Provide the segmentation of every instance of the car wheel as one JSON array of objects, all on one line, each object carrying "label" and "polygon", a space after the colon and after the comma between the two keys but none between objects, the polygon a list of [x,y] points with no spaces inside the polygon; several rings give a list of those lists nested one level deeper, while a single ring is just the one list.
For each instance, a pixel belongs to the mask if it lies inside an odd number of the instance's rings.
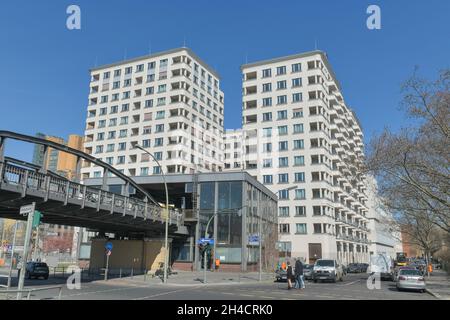
[{"label": "car wheel", "polygon": [[47,280],[48,279],[48,275],[46,276],[44,276],[44,280]]}]

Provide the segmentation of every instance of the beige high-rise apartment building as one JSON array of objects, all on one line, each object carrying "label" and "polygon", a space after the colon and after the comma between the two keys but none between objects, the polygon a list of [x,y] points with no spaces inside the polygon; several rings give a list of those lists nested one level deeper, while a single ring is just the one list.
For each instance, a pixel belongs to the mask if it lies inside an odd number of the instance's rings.
[{"label": "beige high-rise apartment building", "polygon": [[368,262],[368,213],[366,189],[363,177],[357,176],[355,164],[363,158],[363,136],[360,124],[354,113],[346,104],[342,95],[341,88],[324,52],[314,51],[246,64],[241,67],[243,78],[243,126],[242,141],[244,145],[244,168],[272,191],[278,194],[280,253],[293,257],[300,257],[311,263],[320,258],[337,259],[343,263]]},{"label": "beige high-rise apartment building", "polygon": [[[143,176],[161,173],[161,168],[143,151],[136,149],[137,144],[152,153],[161,165],[164,173],[185,173],[215,171],[223,171],[223,147],[224,95],[220,88],[220,79],[217,73],[188,48],[179,48],[95,68],[91,70],[91,80],[85,134],[86,139],[84,145],[86,152],[108,163],[129,176]],[[103,176],[102,169],[86,163],[82,169],[83,178],[95,178]]]}]

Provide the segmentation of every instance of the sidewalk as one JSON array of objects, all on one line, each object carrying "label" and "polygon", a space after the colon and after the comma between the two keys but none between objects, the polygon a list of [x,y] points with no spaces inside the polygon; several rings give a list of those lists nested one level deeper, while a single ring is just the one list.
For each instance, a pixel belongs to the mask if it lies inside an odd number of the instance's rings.
[{"label": "sidewalk", "polygon": [[425,277],[426,287],[427,285],[427,292],[439,299],[444,300],[450,300],[450,276],[443,270],[435,270],[430,277]]},{"label": "sidewalk", "polygon": [[[168,276],[167,284],[163,285],[176,286],[186,286],[209,285],[228,285],[251,284],[255,284],[263,282],[275,282],[275,277],[273,273],[262,273],[261,282],[259,282],[259,273],[257,272],[240,273],[232,272],[222,272],[218,271],[216,272],[206,271],[206,284],[203,283],[204,278],[204,274],[202,271],[198,272],[182,271],[176,271],[177,273]],[[151,284],[158,285],[163,284],[161,278],[157,277],[152,278],[151,276],[138,275],[131,277],[117,278],[109,280],[106,282],[121,284]]]}]

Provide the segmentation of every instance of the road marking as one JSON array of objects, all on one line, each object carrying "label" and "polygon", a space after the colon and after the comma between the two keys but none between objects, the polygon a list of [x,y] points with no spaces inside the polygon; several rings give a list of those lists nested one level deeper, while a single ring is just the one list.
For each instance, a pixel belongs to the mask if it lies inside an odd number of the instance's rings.
[{"label": "road marking", "polygon": [[360,279],[347,283],[343,284],[338,284],[338,286],[345,286],[352,285],[352,284],[360,282]]},{"label": "road marking", "polygon": [[204,286],[195,286],[197,287],[186,289],[182,289],[166,292],[152,295],[138,298],[131,299],[134,300],[142,300],[151,298],[160,296],[167,295],[174,293],[186,291],[194,290]]},{"label": "road marking", "polygon": [[75,294],[63,295],[61,296],[63,297],[79,296],[84,295],[93,294],[109,292],[120,291],[125,290],[136,289],[136,287],[130,287],[126,288],[120,288],[104,290],[92,291],[79,293]]},{"label": "road marking", "polygon": [[242,293],[238,295],[242,296],[253,297],[255,297],[255,295],[243,294]]}]

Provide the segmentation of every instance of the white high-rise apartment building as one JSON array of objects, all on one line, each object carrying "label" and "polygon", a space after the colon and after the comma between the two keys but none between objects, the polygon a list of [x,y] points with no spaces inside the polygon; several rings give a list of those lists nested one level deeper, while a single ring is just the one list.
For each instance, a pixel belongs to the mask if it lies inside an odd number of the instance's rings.
[{"label": "white high-rise apartment building", "polygon": [[[110,164],[130,176],[142,176],[161,173],[161,169],[149,156],[140,150],[135,149],[135,145],[140,145],[154,155],[160,163],[165,173],[185,173],[209,171],[221,171],[223,167],[223,147],[224,95],[220,88],[219,75],[188,48],[179,48],[98,67],[91,70],[91,80],[85,134],[85,151]],[[99,168],[87,164],[81,170],[83,178],[93,178],[100,177],[104,174]]]},{"label": "white high-rise apartment building", "polygon": [[344,263],[368,261],[368,212],[366,190],[363,177],[356,175],[355,163],[363,158],[363,135],[357,118],[344,101],[339,84],[324,52],[314,51],[243,65],[241,69],[243,74],[243,114],[244,168],[279,196],[279,217],[280,251],[292,257],[301,257],[310,263],[319,258],[333,258]]},{"label": "white high-rise apartment building", "polygon": [[242,129],[226,129],[224,137],[224,170],[243,170],[244,164],[243,162],[245,150],[245,145],[243,139],[244,135]]}]

